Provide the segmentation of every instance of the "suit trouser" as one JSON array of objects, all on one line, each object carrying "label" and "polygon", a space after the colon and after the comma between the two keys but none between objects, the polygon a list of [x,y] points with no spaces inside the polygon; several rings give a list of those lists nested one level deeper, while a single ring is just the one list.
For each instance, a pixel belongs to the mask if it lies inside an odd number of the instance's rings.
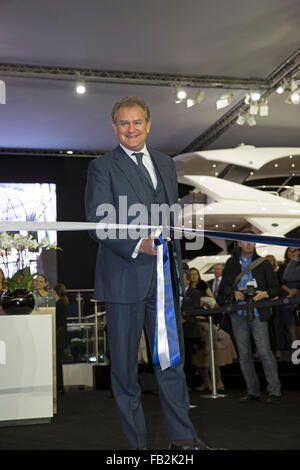
[{"label": "suit trouser", "polygon": [[[121,423],[128,447],[133,448],[145,448],[147,444],[145,419],[141,402],[141,391],[138,381],[138,352],[140,340],[144,324],[152,356],[155,334],[156,304],[156,295],[155,282],[152,283],[148,296],[144,301],[133,304],[106,303],[108,336],[111,360],[111,382],[113,394],[116,402]],[[192,439],[196,437],[196,432],[188,416],[189,408],[189,399],[183,367],[183,359],[174,369],[161,370],[159,366],[154,367],[155,374],[158,385],[161,403],[164,416],[167,436],[168,440]]]}]

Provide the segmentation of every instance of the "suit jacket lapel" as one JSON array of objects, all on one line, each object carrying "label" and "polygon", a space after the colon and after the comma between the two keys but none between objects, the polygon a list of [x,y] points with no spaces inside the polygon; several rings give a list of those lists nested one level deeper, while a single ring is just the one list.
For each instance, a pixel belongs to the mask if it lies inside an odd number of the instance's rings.
[{"label": "suit jacket lapel", "polygon": [[148,149],[151,157],[153,160],[155,164],[155,170],[159,172],[161,179],[162,183],[164,184],[168,201],[167,201],[170,205],[174,203],[172,196],[172,187],[170,183],[170,169],[160,157],[159,159],[159,155],[155,150],[149,149]]},{"label": "suit jacket lapel", "polygon": [[144,182],[138,177],[139,175],[137,169],[134,162],[130,158],[123,150],[119,145],[115,151],[115,162],[124,174],[133,190],[136,194],[137,197],[147,208],[149,204],[145,191],[144,186]]}]

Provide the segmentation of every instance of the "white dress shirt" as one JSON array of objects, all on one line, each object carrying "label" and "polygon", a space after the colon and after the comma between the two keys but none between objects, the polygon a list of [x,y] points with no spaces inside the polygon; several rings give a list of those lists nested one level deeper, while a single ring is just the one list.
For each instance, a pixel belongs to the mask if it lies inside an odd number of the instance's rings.
[{"label": "white dress shirt", "polygon": [[[154,166],[146,145],[138,152],[134,152],[130,150],[125,147],[120,143],[120,145],[124,151],[132,160],[136,165],[137,163],[137,159],[135,155],[132,154],[135,153],[143,153],[143,156],[142,161],[144,165],[147,169],[150,175],[154,187],[156,190],[157,184],[157,178]],[[132,258],[136,258],[139,252],[139,249],[143,239],[141,239],[137,244],[133,253],[132,254]],[[155,247],[154,242],[153,243],[153,247]]]},{"label": "white dress shirt", "polygon": [[157,179],[155,169],[151,158],[147,148],[145,144],[143,148],[143,149],[138,152],[134,152],[130,150],[125,147],[120,143],[120,145],[124,151],[132,160],[136,165],[137,163],[137,159],[135,155],[132,154],[135,153],[143,153],[143,156],[142,161],[149,173],[154,187],[156,190],[157,184]]}]

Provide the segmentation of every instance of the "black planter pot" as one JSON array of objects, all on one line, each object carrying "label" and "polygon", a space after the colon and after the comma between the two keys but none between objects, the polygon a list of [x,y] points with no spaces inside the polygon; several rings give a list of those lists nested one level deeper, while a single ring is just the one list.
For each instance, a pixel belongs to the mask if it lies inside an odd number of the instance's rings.
[{"label": "black planter pot", "polygon": [[28,289],[16,289],[12,293],[8,290],[3,293],[1,297],[1,305],[4,312],[8,315],[21,315],[30,314],[34,308],[35,304],[35,299],[33,293]]}]

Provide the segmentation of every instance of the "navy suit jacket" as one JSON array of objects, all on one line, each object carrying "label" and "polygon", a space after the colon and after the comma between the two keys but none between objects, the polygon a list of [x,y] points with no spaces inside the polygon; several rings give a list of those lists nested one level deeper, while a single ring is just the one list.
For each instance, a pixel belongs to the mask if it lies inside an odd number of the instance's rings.
[{"label": "navy suit jacket", "polygon": [[[95,298],[109,302],[132,303],[143,300],[148,292],[157,258],[140,252],[134,260],[132,254],[139,240],[115,238],[111,239],[99,240],[95,232],[89,233],[98,243],[95,277]],[[105,203],[113,205],[116,211],[116,223],[130,223],[137,215],[129,216],[120,210],[119,203],[119,196],[127,196],[127,207],[137,203],[145,204],[150,214],[150,204],[147,198],[143,180],[139,176],[137,166],[123,150],[119,145],[116,149],[92,161],[89,166],[85,197],[86,217],[89,222],[98,222],[104,218],[96,214],[98,205]],[[178,202],[178,194],[176,170],[172,158],[158,151],[148,149],[152,159],[164,185],[167,198],[166,203],[170,205]],[[177,290],[183,285],[182,278],[180,246],[179,240],[172,240],[171,252],[177,260],[176,267],[176,274]],[[175,222],[171,219],[171,225]]]}]

